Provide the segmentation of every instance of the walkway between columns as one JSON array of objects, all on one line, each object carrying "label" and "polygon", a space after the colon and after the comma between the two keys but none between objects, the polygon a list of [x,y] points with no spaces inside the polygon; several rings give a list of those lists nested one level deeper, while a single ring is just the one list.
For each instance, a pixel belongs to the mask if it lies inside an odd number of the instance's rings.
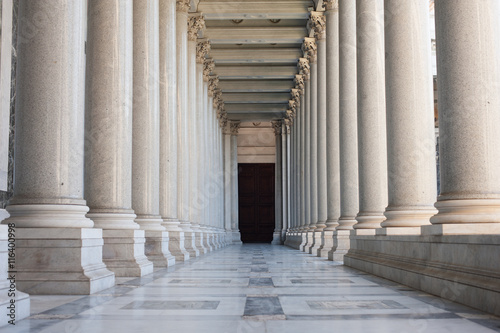
[{"label": "walkway between columns", "polygon": [[384,332],[500,332],[500,319],[466,307],[342,266],[340,262],[333,262],[281,246],[245,244],[241,246],[234,245],[213,253],[161,270],[141,278],[117,278],[117,286],[90,296],[31,296],[31,317],[18,323],[8,332],[164,332],[203,333],[316,332]]}]

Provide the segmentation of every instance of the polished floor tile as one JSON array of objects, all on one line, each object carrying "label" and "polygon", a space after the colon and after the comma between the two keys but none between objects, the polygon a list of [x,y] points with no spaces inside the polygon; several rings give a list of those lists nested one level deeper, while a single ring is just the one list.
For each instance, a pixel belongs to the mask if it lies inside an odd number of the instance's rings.
[{"label": "polished floor tile", "polygon": [[32,315],[15,326],[2,329],[8,332],[40,332],[47,333],[72,332],[92,332],[121,333],[125,332],[240,333],[297,333],[310,332],[321,333],[343,331],[352,333],[363,332],[424,332],[500,332],[500,319],[473,309],[343,266],[341,262],[333,262],[281,246],[255,245],[231,246],[153,273],[142,278],[118,278],[116,286],[95,295],[85,296],[32,296]]}]

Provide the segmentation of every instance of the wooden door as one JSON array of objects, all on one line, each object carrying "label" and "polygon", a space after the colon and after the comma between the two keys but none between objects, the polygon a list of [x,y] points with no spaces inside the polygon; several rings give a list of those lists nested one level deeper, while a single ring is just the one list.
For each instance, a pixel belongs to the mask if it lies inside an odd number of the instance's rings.
[{"label": "wooden door", "polygon": [[239,164],[238,182],[239,202],[239,229],[241,233],[241,238],[244,243],[270,243],[273,238],[273,234],[275,226],[275,164]]}]

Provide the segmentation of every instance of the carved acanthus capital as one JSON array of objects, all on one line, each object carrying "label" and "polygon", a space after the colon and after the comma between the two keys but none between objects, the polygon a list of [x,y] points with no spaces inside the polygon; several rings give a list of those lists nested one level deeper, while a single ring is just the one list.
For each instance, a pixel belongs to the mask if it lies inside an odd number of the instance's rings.
[{"label": "carved acanthus capital", "polygon": [[288,119],[293,120],[295,118],[296,114],[297,113],[293,110],[290,109],[286,110],[285,115],[285,119]]},{"label": "carved acanthus capital", "polygon": [[190,0],[177,0],[176,3],[176,10],[180,12],[184,12],[187,13],[190,7]]},{"label": "carved acanthus capital", "polygon": [[197,63],[202,64],[204,64],[204,62],[206,55],[210,52],[211,46],[211,45],[210,41],[206,40],[197,43],[197,53],[196,55]]},{"label": "carved acanthus capital", "polygon": [[293,118],[289,118],[291,119],[284,119],[283,122],[285,126],[283,128],[283,134],[290,134],[290,128],[293,124]]},{"label": "carved acanthus capital", "polygon": [[239,130],[241,126],[241,122],[239,121],[230,121],[230,131],[231,135],[235,135],[234,136],[238,135]]},{"label": "carved acanthus capital", "polygon": [[[296,74],[294,80],[295,85],[295,89],[296,89],[301,93],[299,94],[303,94],[305,88],[304,77],[304,76],[300,74]],[[299,69],[300,71],[300,68]]]},{"label": "carved acanthus capital", "polygon": [[300,99],[301,91],[299,89],[295,89],[295,88],[291,90],[291,94],[292,98],[299,107],[300,104]]},{"label": "carved acanthus capital", "polygon": [[211,58],[205,58],[204,61],[203,65],[204,65],[203,69],[203,73],[204,81],[208,82],[211,74],[214,70],[215,68],[215,64],[213,59]]},{"label": "carved acanthus capital", "polygon": [[331,11],[338,11],[339,5],[339,0],[323,0],[323,4],[324,4],[326,10]]},{"label": "carved acanthus capital", "polygon": [[310,71],[310,67],[309,60],[306,58],[299,58],[299,60],[297,65],[299,72],[299,73],[303,78],[303,79],[307,80],[309,76]]},{"label": "carved acanthus capital", "polygon": [[298,103],[294,100],[289,100],[288,103],[288,108],[294,112],[296,111],[298,107]]},{"label": "carved acanthus capital", "polygon": [[225,115],[219,119],[219,124],[221,128],[222,129],[224,134],[228,134],[226,132],[228,120],[227,115]]},{"label": "carved acanthus capital", "polygon": [[218,89],[219,79],[220,78],[216,75],[210,75],[208,81],[209,96],[214,96],[214,92]]},{"label": "carved acanthus capital", "polygon": [[[213,91],[213,106],[216,111],[219,112],[224,106],[223,104],[222,93],[220,90],[217,89]],[[219,114],[218,115],[219,117]]]},{"label": "carved acanthus capital", "polygon": [[311,12],[310,17],[311,28],[313,29],[314,33],[315,39],[318,40],[326,38],[326,18],[323,12]]},{"label": "carved acanthus capital", "polygon": [[304,54],[304,57],[308,59],[310,63],[314,63],[316,62],[317,50],[316,39],[311,37],[305,37],[302,46],[302,50]]},{"label": "carved acanthus capital", "polygon": [[282,121],[280,120],[276,120],[278,121],[271,121],[272,127],[276,136],[281,135],[282,131]]},{"label": "carved acanthus capital", "polygon": [[199,14],[195,14],[197,15],[190,16],[188,20],[188,40],[191,41],[196,41],[198,37],[198,32],[203,29],[204,29],[205,25],[205,21],[203,16]]}]

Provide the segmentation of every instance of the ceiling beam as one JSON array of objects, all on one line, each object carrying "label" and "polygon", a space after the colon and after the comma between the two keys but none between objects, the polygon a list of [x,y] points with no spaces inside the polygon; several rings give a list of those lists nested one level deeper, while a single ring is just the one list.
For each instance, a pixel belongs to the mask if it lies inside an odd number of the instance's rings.
[{"label": "ceiling beam", "polygon": [[295,64],[302,55],[299,48],[266,48],[262,49],[211,49],[210,56],[214,59],[216,64],[226,64],[249,63],[272,63],[291,64]]},{"label": "ceiling beam", "polygon": [[222,0],[210,1],[201,1],[198,6],[198,11],[203,13],[206,20],[221,19],[307,19],[308,15],[308,8],[312,5],[310,0],[281,1],[277,0],[271,1],[267,0],[238,2],[231,0],[226,1]]},{"label": "ceiling beam", "polygon": [[277,93],[282,92],[289,92],[294,86],[293,80],[219,80],[219,87],[223,93],[242,92],[273,92]]},{"label": "ceiling beam", "polygon": [[288,106],[288,103],[284,104],[263,104],[265,103],[259,104],[246,103],[248,104],[227,103],[229,104],[225,104],[225,110],[228,114],[245,113],[280,113],[285,112]]},{"label": "ceiling beam", "polygon": [[217,66],[215,69],[215,73],[219,76],[221,80],[228,79],[233,79],[231,80],[240,79],[293,79],[297,73],[297,66]]},{"label": "ceiling beam", "polygon": [[245,114],[228,114],[228,119],[231,120],[247,121],[258,122],[263,122],[281,119],[284,117],[284,112],[282,113],[267,113]]},{"label": "ceiling beam", "polygon": [[226,105],[229,103],[252,103],[250,104],[257,103],[279,103],[286,104],[291,98],[290,93],[229,93],[223,93],[223,99]]},{"label": "ceiling beam", "polygon": [[204,33],[204,37],[210,40],[212,44],[302,44],[304,37],[308,35],[307,27],[269,27],[265,28],[257,27],[237,27],[233,28],[217,27],[212,28],[207,28]]}]

